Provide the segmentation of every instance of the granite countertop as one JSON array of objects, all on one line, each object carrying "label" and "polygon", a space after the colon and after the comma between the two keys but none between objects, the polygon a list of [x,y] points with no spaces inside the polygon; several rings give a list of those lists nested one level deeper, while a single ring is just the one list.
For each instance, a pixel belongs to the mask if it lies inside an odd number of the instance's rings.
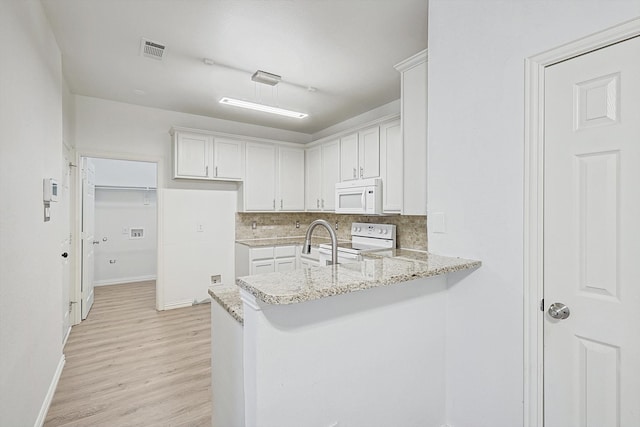
[{"label": "granite countertop", "polygon": [[[292,245],[304,245],[305,236],[296,236],[294,237],[283,237],[269,238],[236,240],[236,243],[242,244],[251,247],[285,246]],[[329,243],[331,242],[329,238],[317,237],[313,236],[312,239],[312,245],[316,246],[321,243]],[[350,242],[347,240],[339,240],[339,242]]]},{"label": "granite countertop", "polygon": [[244,320],[243,315],[243,308],[240,296],[240,290],[236,284],[217,284],[209,287],[208,291],[209,295],[216,301],[236,320],[242,325]]},{"label": "granite countertop", "polygon": [[363,261],[355,263],[295,270],[241,277],[237,279],[237,284],[260,300],[270,304],[292,304],[378,287],[396,284],[419,278],[436,276],[462,270],[476,268],[482,265],[480,261],[444,256],[412,250],[395,249],[366,253]]}]

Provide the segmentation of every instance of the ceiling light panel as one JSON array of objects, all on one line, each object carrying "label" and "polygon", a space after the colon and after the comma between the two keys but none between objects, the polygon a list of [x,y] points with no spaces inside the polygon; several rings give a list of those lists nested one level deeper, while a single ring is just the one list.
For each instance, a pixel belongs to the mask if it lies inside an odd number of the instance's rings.
[{"label": "ceiling light panel", "polygon": [[301,119],[307,117],[308,114],[285,109],[262,104],[255,103],[236,99],[232,98],[222,97],[219,102],[224,105],[229,105],[249,109],[295,118]]}]

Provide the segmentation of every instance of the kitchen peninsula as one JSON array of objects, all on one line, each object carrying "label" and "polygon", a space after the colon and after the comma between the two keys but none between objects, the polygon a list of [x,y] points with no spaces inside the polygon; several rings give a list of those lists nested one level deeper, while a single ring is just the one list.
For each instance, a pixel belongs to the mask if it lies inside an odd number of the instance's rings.
[{"label": "kitchen peninsula", "polygon": [[366,253],[362,262],[240,277],[236,285],[212,286],[209,292],[216,302],[212,303],[212,360],[213,424],[228,426],[403,426],[441,425],[444,420],[444,345],[447,274],[467,274],[482,264],[478,261],[440,256],[418,251],[397,249],[390,251]]}]

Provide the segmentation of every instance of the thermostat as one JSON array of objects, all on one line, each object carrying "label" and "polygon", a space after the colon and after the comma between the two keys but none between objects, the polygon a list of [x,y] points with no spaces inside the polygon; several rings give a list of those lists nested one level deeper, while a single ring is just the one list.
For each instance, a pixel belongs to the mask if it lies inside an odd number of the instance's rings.
[{"label": "thermostat", "polygon": [[57,180],[50,178],[45,178],[43,181],[43,202],[58,202],[58,196],[59,186]]}]

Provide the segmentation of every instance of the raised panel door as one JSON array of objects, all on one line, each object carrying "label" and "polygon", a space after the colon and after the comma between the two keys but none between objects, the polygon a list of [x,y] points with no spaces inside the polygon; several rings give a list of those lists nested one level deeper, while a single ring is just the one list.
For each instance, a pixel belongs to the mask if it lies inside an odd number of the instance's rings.
[{"label": "raised panel door", "polygon": [[243,144],[241,141],[229,140],[221,138],[215,138],[214,145],[214,163],[213,178],[242,179],[243,175],[242,160],[242,152]]},{"label": "raised panel door", "polygon": [[356,133],[340,138],[340,154],[341,180],[344,181],[359,179],[358,154],[358,134]]},{"label": "raised panel door", "polygon": [[383,197],[383,211],[388,212],[401,212],[402,208],[403,192],[403,153],[400,120],[385,124],[380,126],[380,141],[381,153],[380,158],[383,187],[382,193]]},{"label": "raised panel door", "polygon": [[275,198],[275,183],[276,179],[275,158],[276,150],[274,146],[265,144],[248,144],[246,146],[246,173],[244,185],[245,210],[252,211],[274,211],[276,203]]},{"label": "raised panel door", "polygon": [[359,174],[360,179],[377,177],[380,176],[380,146],[379,127],[375,126],[358,133]]},{"label": "raised panel door", "polygon": [[280,147],[278,151],[278,190],[278,198],[276,201],[276,209],[287,211],[303,211],[305,206],[304,183],[305,172],[304,169],[304,149]]},{"label": "raised panel door", "polygon": [[323,144],[322,147],[322,162],[321,183],[322,190],[320,206],[325,211],[335,211],[335,184],[340,182],[340,140],[335,140],[335,141]]},{"label": "raised panel door", "polygon": [[174,152],[175,158],[175,172],[173,176],[187,178],[205,178],[209,177],[209,168],[210,144],[212,140],[211,136],[191,133],[176,132]]},{"label": "raised panel door", "polygon": [[307,211],[316,211],[321,210],[322,186],[321,176],[322,176],[322,146],[317,146],[306,150],[305,151],[305,206]]}]

